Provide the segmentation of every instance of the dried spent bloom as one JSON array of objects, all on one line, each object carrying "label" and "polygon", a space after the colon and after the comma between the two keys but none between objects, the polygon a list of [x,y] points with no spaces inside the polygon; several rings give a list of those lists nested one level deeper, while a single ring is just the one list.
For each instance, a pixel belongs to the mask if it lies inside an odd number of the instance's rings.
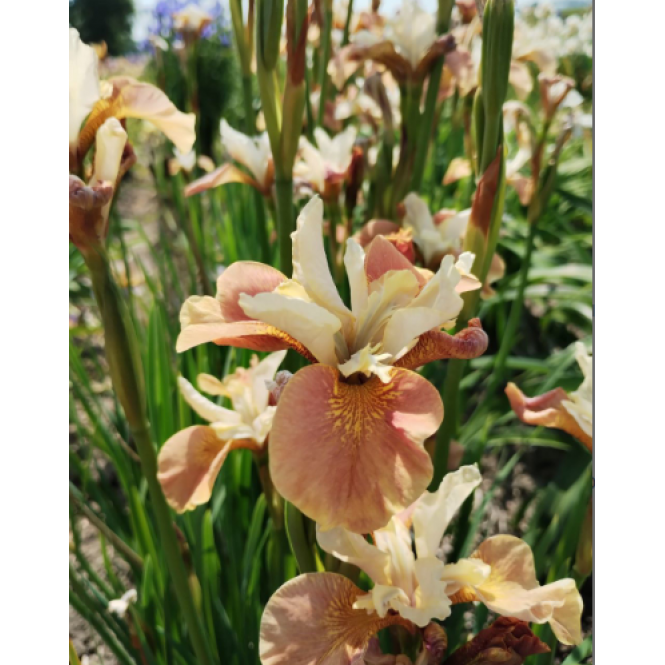
[{"label": "dried spent bloom", "polygon": [[443,536],[453,516],[482,480],[476,466],[466,466],[446,476],[436,492],[423,494],[407,511],[393,516],[386,526],[372,532],[372,542],[341,527],[325,531],[317,527],[317,540],[322,549],[343,561],[359,567],[374,582],[370,592],[364,593],[346,578],[332,573],[317,573],[302,575],[284,584],[267,603],[261,623],[259,653],[263,665],[309,665],[320,662],[345,663],[358,653],[362,654],[373,634],[387,625],[399,623],[414,632],[427,626],[434,619],[441,621],[450,616],[452,604],[479,601],[498,614],[540,624],[549,623],[557,638],[566,645],[581,642],[582,600],[573,579],[564,579],[541,587],[536,577],[533,555],[526,542],[512,536],[494,536],[484,541],[470,557],[448,565],[436,556]]},{"label": "dried spent bloom", "polygon": [[230,163],[224,164],[186,187],[185,194],[190,196],[215,187],[231,183],[243,183],[252,186],[265,196],[271,196],[274,179],[274,168],[269,138],[266,131],[257,137],[250,137],[230,127],[226,120],[222,119],[220,126],[221,141],[223,146],[233,160],[245,167],[245,171]]},{"label": "dried spent bloom", "polygon": [[342,525],[362,534],[384,525],[394,513],[408,506],[424,491],[432,475],[431,459],[422,446],[425,439],[436,431],[443,417],[441,399],[435,387],[411,370],[439,358],[475,358],[486,350],[487,337],[476,319],[454,337],[439,329],[453,324],[463,305],[458,289],[474,258],[464,253],[456,263],[452,256],[445,258],[436,274],[416,269],[391,243],[378,236],[365,251],[355,240],[349,238],[344,259],[350,285],[351,309],[343,303],[330,273],[323,243],[323,203],[317,196],[302,209],[293,235],[293,280],[273,268],[256,262],[236,262],[217,281],[217,297],[190,297],[181,309],[181,331],[176,347],[179,353],[206,341],[264,351],[291,348],[316,364],[299,370],[286,386],[279,401],[271,435],[270,474],[279,493],[326,528]]},{"label": "dried spent bloom", "polygon": [[547,427],[563,430],[579,440],[590,451],[592,450],[593,430],[593,379],[592,358],[583,343],[577,342],[575,346],[575,356],[585,379],[577,390],[569,394],[561,388],[557,388],[542,395],[530,398],[525,396],[514,383],[509,383],[505,390],[512,408],[520,419],[527,424]]},{"label": "dried spent bloom", "polygon": [[347,177],[353,155],[353,147],[356,139],[357,131],[355,127],[350,126],[332,138],[321,128],[315,128],[314,133],[318,148],[314,146],[304,137],[300,137],[300,160],[294,165],[294,174],[295,178],[305,183],[325,200],[335,199],[339,194],[343,183]]},{"label": "dried spent bloom", "polygon": [[233,409],[224,408],[203,396],[182,376],[177,380],[182,397],[196,413],[211,424],[191,426],[173,435],[160,450],[158,458],[158,478],[167,501],[178,512],[189,510],[209,501],[216,478],[229,452],[235,449],[248,449],[258,453],[264,449],[273,421],[276,406],[270,405],[270,385],[285,355],[286,351],[279,351],[268,356],[260,362],[254,355],[249,369],[241,368],[221,381],[210,375],[202,374],[198,376],[199,388],[210,395],[230,398]]}]

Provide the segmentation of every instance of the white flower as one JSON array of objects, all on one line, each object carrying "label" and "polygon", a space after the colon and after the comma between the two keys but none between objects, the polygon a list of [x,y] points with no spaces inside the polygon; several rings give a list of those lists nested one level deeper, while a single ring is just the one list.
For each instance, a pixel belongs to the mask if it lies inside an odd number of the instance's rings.
[{"label": "white flower", "polygon": [[193,410],[210,423],[212,428],[220,439],[250,439],[259,444],[263,444],[270,430],[276,406],[269,406],[269,394],[268,383],[272,381],[279,366],[285,357],[286,351],[280,351],[270,355],[260,362],[254,355],[249,369],[240,368],[221,381],[211,375],[205,374],[198,375],[198,387],[208,394],[228,397],[231,401],[233,410],[221,407],[203,396],[183,377],[178,377],[178,386],[183,397]]},{"label": "white flower", "polygon": [[119,598],[109,601],[108,606],[108,611],[120,617],[124,617],[128,610],[130,604],[137,602],[137,593],[136,589],[130,589]]},{"label": "white flower", "polygon": [[221,142],[232,158],[246,167],[254,176],[261,187],[269,186],[269,166],[272,160],[271,148],[267,131],[256,137],[250,137],[230,127],[227,121],[223,119],[220,126]]},{"label": "white flower", "polygon": [[413,229],[413,239],[421,251],[427,265],[438,255],[450,250],[457,251],[461,248],[462,240],[467,226],[470,213],[470,209],[462,211],[444,220],[436,225],[425,201],[415,193],[411,193],[406,196],[404,202],[406,213],[404,224]]},{"label": "white flower", "polygon": [[294,175],[307,181],[317,193],[322,194],[326,193],[326,183],[338,182],[344,179],[351,163],[354,143],[356,139],[357,131],[355,127],[350,126],[332,138],[321,128],[315,128],[314,133],[318,148],[314,146],[304,137],[300,138],[300,152],[301,160],[294,166]]}]

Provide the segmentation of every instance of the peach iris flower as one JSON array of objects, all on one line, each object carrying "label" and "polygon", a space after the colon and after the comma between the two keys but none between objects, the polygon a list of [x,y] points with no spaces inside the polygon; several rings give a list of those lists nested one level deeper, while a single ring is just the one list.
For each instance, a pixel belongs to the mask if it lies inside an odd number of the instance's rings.
[{"label": "peach iris flower", "polygon": [[578,644],[581,640],[582,601],[573,579],[563,579],[541,587],[536,577],[533,555],[529,546],[519,538],[499,535],[486,539],[469,558],[446,564],[437,555],[444,532],[456,511],[482,481],[477,466],[466,466],[445,477],[437,491],[424,493],[408,511],[394,516],[386,526],[373,532],[371,542],[342,528],[316,532],[319,546],[342,561],[358,566],[374,583],[367,594],[345,577],[334,573],[313,573],[302,575],[284,584],[267,603],[261,623],[259,653],[263,665],[311,665],[315,663],[345,663],[364,652],[372,635],[390,624],[401,624],[413,633],[426,627],[433,619],[444,620],[451,614],[452,605],[461,602],[479,601],[500,615],[540,624],[549,623],[557,638],[564,644]]},{"label": "peach iris flower", "polygon": [[233,409],[224,408],[203,396],[182,376],[177,380],[182,397],[196,413],[211,424],[191,426],[173,435],[160,450],[158,460],[158,477],[167,500],[176,511],[183,512],[207,502],[210,498],[214,482],[229,452],[236,449],[248,449],[259,453],[265,448],[275,412],[275,406],[270,404],[269,386],[287,352],[281,351],[270,355],[260,362],[254,355],[250,369],[241,368],[221,381],[210,375],[204,374],[198,376],[199,388],[210,395],[223,396],[231,400]]},{"label": "peach iris flower", "polygon": [[458,292],[462,287],[460,267],[468,271],[474,256],[446,257],[436,274],[420,272],[384,238],[376,238],[365,251],[353,238],[348,240],[344,261],[349,279],[351,308],[342,301],[329,270],[323,243],[323,203],[317,196],[301,211],[293,237],[293,280],[266,264],[238,261],[221,274],[217,284],[217,297],[190,297],[181,308],[182,330],[176,345],[179,353],[206,341],[264,351],[292,348],[315,364],[299,370],[281,393],[271,435],[270,474],[278,492],[326,529],[340,525],[363,534],[385,525],[393,514],[411,504],[426,488],[432,476],[432,463],[422,443],[438,429],[443,417],[443,405],[437,389],[412,370],[435,359],[476,357],[485,351],[488,339],[477,320],[453,337],[439,329],[453,325],[463,303]]},{"label": "peach iris flower", "polygon": [[575,356],[585,379],[577,390],[569,394],[559,387],[542,395],[530,398],[525,396],[514,383],[509,383],[505,390],[514,411],[521,420],[530,425],[538,425],[563,430],[577,439],[591,452],[593,444],[593,379],[592,358],[583,343],[577,342],[575,346]]}]

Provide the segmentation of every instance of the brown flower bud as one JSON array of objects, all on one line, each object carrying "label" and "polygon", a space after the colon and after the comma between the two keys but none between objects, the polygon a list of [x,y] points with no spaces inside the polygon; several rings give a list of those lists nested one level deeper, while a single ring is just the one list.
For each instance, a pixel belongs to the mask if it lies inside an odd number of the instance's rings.
[{"label": "brown flower bud", "polygon": [[425,628],[423,632],[423,647],[427,654],[426,665],[438,665],[442,662],[446,652],[448,643],[446,632],[442,626],[434,622],[430,622]]},{"label": "brown flower bud", "polygon": [[508,617],[500,617],[491,626],[483,630],[472,640],[458,649],[451,657],[446,660],[446,665],[521,665],[528,656],[536,654],[549,653],[549,647],[533,634],[526,623],[517,619]]}]

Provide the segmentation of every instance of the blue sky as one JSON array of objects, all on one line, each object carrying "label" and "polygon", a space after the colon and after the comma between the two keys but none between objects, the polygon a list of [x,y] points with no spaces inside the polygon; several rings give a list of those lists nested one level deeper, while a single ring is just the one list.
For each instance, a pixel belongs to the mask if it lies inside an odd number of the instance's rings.
[{"label": "blue sky", "polygon": [[[140,41],[146,38],[148,27],[151,21],[151,13],[158,0],[134,0],[136,11],[134,29],[133,33],[136,40]],[[390,14],[394,12],[401,4],[403,0],[382,0],[381,6],[383,11]],[[424,8],[434,11],[438,4],[438,0],[420,0],[420,4]],[[368,8],[371,4],[371,0],[354,0],[354,8]],[[555,0],[550,4],[558,5],[581,4],[579,0]],[[530,6],[528,5],[538,4],[539,0],[516,0],[517,5]],[[200,0],[199,5],[203,7],[214,4],[214,0]],[[223,5],[228,6],[228,0],[223,0]]]}]

